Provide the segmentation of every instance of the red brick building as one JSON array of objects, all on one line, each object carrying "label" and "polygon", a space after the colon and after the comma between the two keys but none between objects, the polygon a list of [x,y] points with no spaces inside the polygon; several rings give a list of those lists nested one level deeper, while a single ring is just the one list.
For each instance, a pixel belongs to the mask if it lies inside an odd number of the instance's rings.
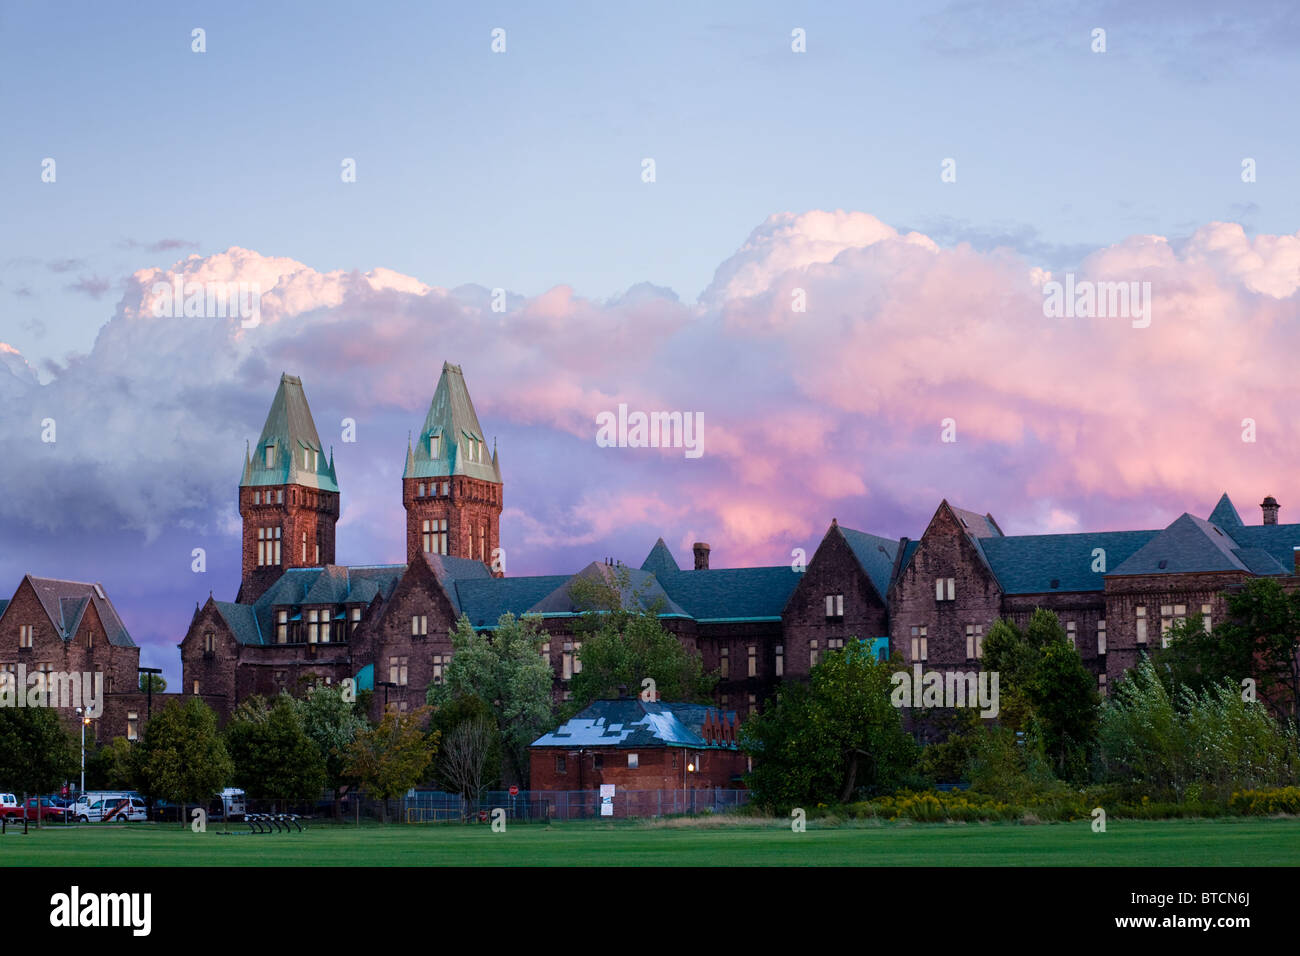
[{"label": "red brick building", "polygon": [[742,775],[748,771],[748,759],[736,744],[737,714],[702,705],[643,701],[639,698],[596,701],[555,730],[537,739],[530,748],[530,789],[534,791],[599,791],[602,785],[614,785],[618,790],[651,791],[730,789],[743,786]]}]

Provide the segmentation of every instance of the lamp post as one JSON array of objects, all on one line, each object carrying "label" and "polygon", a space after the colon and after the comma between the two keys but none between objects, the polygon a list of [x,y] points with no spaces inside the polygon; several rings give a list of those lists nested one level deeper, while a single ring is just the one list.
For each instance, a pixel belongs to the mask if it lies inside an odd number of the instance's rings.
[{"label": "lamp post", "polygon": [[82,707],[76,707],[76,713],[80,719],[81,727],[81,745],[79,797],[85,793],[85,730],[90,720]]}]

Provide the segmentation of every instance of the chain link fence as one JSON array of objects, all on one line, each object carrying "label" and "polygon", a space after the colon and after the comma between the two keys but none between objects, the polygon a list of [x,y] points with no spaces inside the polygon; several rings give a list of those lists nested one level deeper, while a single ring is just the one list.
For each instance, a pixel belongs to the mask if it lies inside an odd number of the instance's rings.
[{"label": "chain link fence", "polygon": [[513,795],[506,791],[487,791],[477,800],[467,800],[459,795],[436,791],[416,791],[403,798],[401,819],[409,823],[464,821],[489,822],[495,809],[505,810],[506,819],[527,822],[544,822],[607,818],[626,819],[698,814],[725,813],[749,802],[749,791],[740,789],[637,790],[616,789],[612,797],[603,799],[598,791],[520,791]]}]

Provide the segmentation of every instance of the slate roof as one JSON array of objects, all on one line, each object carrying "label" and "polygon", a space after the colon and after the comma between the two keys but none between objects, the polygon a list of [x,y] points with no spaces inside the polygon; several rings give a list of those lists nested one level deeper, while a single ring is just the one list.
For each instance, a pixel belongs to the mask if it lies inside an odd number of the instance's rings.
[{"label": "slate roof", "polygon": [[736,721],[735,711],[723,711],[704,705],[664,702],[646,702],[637,697],[622,699],[596,701],[555,730],[538,738],[531,746],[542,747],[609,746],[623,748],[649,749],[658,747],[681,746],[700,749],[736,749],[734,744],[707,742],[700,732],[709,714],[716,720],[725,717],[730,724]]},{"label": "slate roof", "polygon": [[229,602],[213,602],[238,641],[243,644],[273,644],[274,626],[273,616],[275,606],[298,605],[335,605],[360,603],[369,604],[376,596],[389,597],[406,569],[406,565],[356,566],[329,565],[324,568],[287,569],[252,605]]},{"label": "slate roof", "polygon": [[501,615],[507,612],[519,617],[558,588],[564,585],[571,579],[571,575],[464,579],[454,581],[455,601],[459,611],[465,614],[476,629],[493,629]]},{"label": "slate roof", "polygon": [[[251,457],[247,455],[240,487],[278,485],[290,483],[337,493],[338,488],[332,453],[327,460],[308,405],[300,378],[283,373],[260,437]],[[314,451],[314,465],[304,459],[304,451]],[[272,449],[270,467],[266,465],[268,445]]]},{"label": "slate roof", "polygon": [[1249,572],[1249,568],[1236,552],[1239,548],[1237,542],[1219,527],[1185,512],[1166,528],[1154,536],[1125,561],[1113,567],[1112,573],[1119,575],[1230,571]]},{"label": "slate roof", "polygon": [[661,536],[656,542],[642,564],[641,569],[655,574],[662,577],[663,574],[677,572],[681,569]]},{"label": "slate roof", "polygon": [[564,615],[582,613],[584,609],[575,604],[569,592],[574,581],[581,579],[600,581],[612,586],[618,583],[618,576],[625,572],[627,576],[627,584],[621,588],[621,606],[627,610],[646,610],[658,604],[658,616],[689,616],[686,610],[676,603],[656,576],[649,572],[624,566],[615,567],[594,561],[534,604],[527,612],[544,615]]},{"label": "slate roof", "polygon": [[[130,647],[136,646],[100,584],[41,578],[26,574],[25,579],[31,584],[46,615],[64,641],[70,640],[74,636],[87,608],[93,604],[105,630],[107,639],[111,645]],[[6,601],[0,612],[1,616],[8,605]]]},{"label": "slate roof", "polygon": [[986,537],[980,541],[990,567],[1003,591],[1008,594],[1101,591],[1104,587],[1104,573],[1093,572],[1095,548],[1104,549],[1107,572],[1113,571],[1159,532],[1153,531],[1122,531],[1112,532]]},{"label": "slate roof", "polygon": [[1242,520],[1226,492],[1220,498],[1207,520],[1232,534],[1238,529],[1244,527]]},{"label": "slate roof", "polygon": [[[444,477],[454,475],[466,475],[497,483],[502,483],[495,446],[489,460],[486,453],[486,440],[469,395],[461,367],[445,362],[420,434],[414,448],[409,447],[403,478]],[[483,460],[469,458],[474,443],[481,443],[484,449]],[[438,457],[431,457],[431,439],[434,435],[438,437]]]},{"label": "slate roof", "polygon": [[867,575],[882,601],[886,601],[900,542],[840,526],[840,530],[859,564]]}]

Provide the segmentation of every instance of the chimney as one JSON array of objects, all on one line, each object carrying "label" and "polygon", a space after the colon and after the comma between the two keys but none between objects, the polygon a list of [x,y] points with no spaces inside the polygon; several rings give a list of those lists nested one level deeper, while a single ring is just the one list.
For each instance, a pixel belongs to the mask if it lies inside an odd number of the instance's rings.
[{"label": "chimney", "polygon": [[697,542],[693,544],[695,564],[695,570],[709,570],[709,559],[710,547],[707,543],[701,542]]},{"label": "chimney", "polygon": [[1278,522],[1278,513],[1280,506],[1277,501],[1273,496],[1267,496],[1261,504],[1264,525],[1276,525]]}]

